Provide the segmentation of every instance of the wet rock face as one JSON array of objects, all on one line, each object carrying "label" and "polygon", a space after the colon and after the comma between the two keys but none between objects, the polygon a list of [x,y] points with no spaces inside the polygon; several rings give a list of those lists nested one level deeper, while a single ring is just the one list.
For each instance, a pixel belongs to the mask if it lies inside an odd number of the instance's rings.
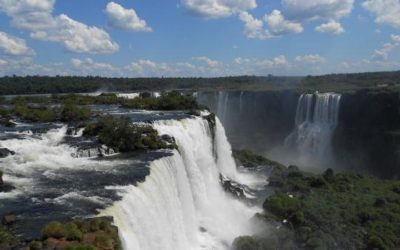
[{"label": "wet rock face", "polygon": [[15,152],[10,150],[6,148],[0,148],[0,158],[4,158],[10,155],[14,155],[15,153]]},{"label": "wet rock face", "polygon": [[234,148],[242,149],[245,148],[262,154],[282,144],[287,135],[291,132],[294,126],[294,122],[298,98],[299,94],[291,91],[224,91],[216,92],[199,92],[197,99],[202,104],[210,108],[210,111],[216,114],[221,121],[225,129],[230,142]]},{"label": "wet rock face", "polygon": [[115,150],[104,145],[100,145],[102,146],[96,146],[85,148],[80,148],[78,149],[76,154],[73,155],[74,157],[79,158],[100,157],[102,157],[110,155],[117,153]]},{"label": "wet rock face", "polygon": [[333,147],[335,156],[338,161],[338,165],[342,165],[355,171],[366,171],[385,178],[396,178],[400,177],[400,99],[398,93],[372,93],[364,91],[350,94],[343,94],[340,107],[339,119],[339,123],[333,138]]}]

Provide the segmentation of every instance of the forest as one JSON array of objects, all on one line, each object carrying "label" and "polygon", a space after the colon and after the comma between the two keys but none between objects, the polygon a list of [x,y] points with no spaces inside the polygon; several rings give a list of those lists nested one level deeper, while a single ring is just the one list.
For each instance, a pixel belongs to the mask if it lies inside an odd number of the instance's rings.
[{"label": "forest", "polygon": [[253,91],[294,89],[305,90],[345,91],[350,90],[368,88],[385,88],[394,89],[400,82],[400,71],[394,71],[390,72],[376,72],[345,74],[332,74],[316,76],[307,76],[303,77],[293,76],[235,76],[211,78],[110,78],[95,76],[57,76],[53,77],[47,76],[5,76],[0,78],[0,95],[36,94],[55,93],[83,93],[99,91],[103,92],[114,91],[128,92],[129,91],[158,91],[175,89],[176,90],[249,90]]}]

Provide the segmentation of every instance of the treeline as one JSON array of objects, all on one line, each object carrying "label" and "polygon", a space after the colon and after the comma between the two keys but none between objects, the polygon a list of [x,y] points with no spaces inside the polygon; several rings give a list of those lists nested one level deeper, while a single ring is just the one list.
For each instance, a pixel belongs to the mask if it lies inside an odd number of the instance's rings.
[{"label": "treeline", "polygon": [[24,77],[12,76],[8,76],[0,78],[0,95],[36,94],[55,93],[83,93],[99,91],[103,92],[108,91],[157,91],[177,89],[182,90],[188,89],[195,90],[238,89],[249,90],[278,89],[291,87],[295,84],[300,82],[301,78],[295,77],[278,77],[270,75],[266,77],[246,76],[211,78],[109,78],[89,76],[85,77],[69,76],[58,76],[54,77],[42,76],[28,76]]},{"label": "treeline", "polygon": [[358,88],[390,87],[400,84],[400,71],[393,71],[391,72],[373,72],[365,73],[343,74],[333,74],[318,76],[308,76],[302,79],[301,82],[300,87],[305,88],[321,88],[338,89],[345,88],[343,89]]}]

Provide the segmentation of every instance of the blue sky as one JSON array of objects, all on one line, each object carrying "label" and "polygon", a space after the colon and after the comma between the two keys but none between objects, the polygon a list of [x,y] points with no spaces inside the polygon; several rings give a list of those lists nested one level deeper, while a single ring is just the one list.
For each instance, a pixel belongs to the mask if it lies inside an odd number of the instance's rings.
[{"label": "blue sky", "polygon": [[297,75],[390,70],[399,70],[400,61],[400,0],[199,0],[49,0],[0,0],[0,75],[91,75],[136,77],[143,76],[214,76],[237,75]]}]

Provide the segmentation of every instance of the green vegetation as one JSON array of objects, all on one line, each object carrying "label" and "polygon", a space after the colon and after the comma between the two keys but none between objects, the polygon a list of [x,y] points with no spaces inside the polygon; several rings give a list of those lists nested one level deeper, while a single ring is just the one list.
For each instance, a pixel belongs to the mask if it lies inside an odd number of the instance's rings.
[{"label": "green vegetation", "polygon": [[84,131],[84,136],[96,136],[100,143],[104,144],[113,149],[122,152],[132,152],[137,150],[169,148],[174,147],[173,145],[168,145],[150,125],[143,125],[133,124],[128,118],[108,116],[104,117],[100,118],[94,123],[87,125]]},{"label": "green vegetation", "polygon": [[133,99],[126,99],[122,104],[123,107],[137,109],[163,110],[194,110],[201,109],[196,100],[196,99],[190,96],[186,96],[177,91],[172,91],[170,92],[163,92],[160,97],[156,98],[157,97],[137,97]]},{"label": "green vegetation", "polygon": [[91,110],[85,107],[80,107],[72,103],[66,103],[63,108],[63,109],[61,113],[61,120],[65,122],[76,121],[84,121],[90,119],[91,115]]},{"label": "green vegetation", "polygon": [[13,112],[14,114],[22,119],[22,120],[34,122],[52,122],[56,120],[57,116],[57,115],[54,111],[43,106],[33,107],[29,107],[28,105],[24,104],[18,104],[14,106]]},{"label": "green vegetation", "polygon": [[342,74],[334,74],[318,76],[308,76],[302,79],[299,88],[303,90],[306,89],[312,90],[329,91],[348,91],[367,88],[374,89],[380,91],[399,91],[400,77],[400,71],[395,71],[391,72],[376,72],[364,73]]},{"label": "green vegetation", "polygon": [[29,76],[23,77],[11,76],[7,76],[0,78],[0,95],[33,94],[38,94],[51,93],[55,94],[62,93],[81,93],[94,92],[100,89],[106,89],[109,91],[161,91],[177,89],[182,90],[246,90],[254,91],[263,90],[301,89],[302,90],[308,90],[344,91],[365,88],[380,88],[384,87],[393,88],[399,84],[400,75],[400,71],[394,71],[392,72],[382,72],[347,74],[335,74],[318,76],[296,77],[279,77],[270,75],[265,77],[247,76],[243,76],[212,78],[107,78],[90,76],[84,77],[65,77]]},{"label": "green vegetation", "polygon": [[194,89],[198,90],[239,89],[246,90],[269,89],[277,89],[290,88],[302,79],[299,77],[278,77],[270,75],[266,77],[244,76],[213,78],[112,78],[94,77],[90,76],[86,77],[67,77],[25,76],[27,77],[8,76],[0,78],[0,95],[32,94],[57,93],[79,93],[94,92],[100,89],[106,89],[110,91],[158,91],[178,89]]},{"label": "green vegetation", "polygon": [[258,247],[249,249],[293,249],[293,245],[297,249],[396,249],[400,247],[400,181],[383,180],[373,177],[359,174],[347,173],[334,173],[330,168],[320,175],[302,172],[295,165],[288,168],[275,168],[269,180],[269,186],[275,189],[275,194],[267,198],[263,204],[264,212],[256,216],[260,221],[267,221],[271,224],[284,222],[282,226],[277,229],[275,227],[262,235],[238,238],[235,242],[236,249],[246,249],[244,246],[250,245]]},{"label": "green vegetation", "polygon": [[5,226],[1,225],[0,226],[0,249],[10,249],[18,243],[18,240],[13,233],[10,232]]},{"label": "green vegetation", "polygon": [[277,162],[268,159],[262,156],[257,155],[248,150],[233,150],[233,156],[239,164],[247,168],[253,168],[259,166],[267,166],[277,168],[282,168],[285,167],[281,164]]},{"label": "green vegetation", "polygon": [[94,219],[80,220],[74,220],[68,223],[63,223],[55,221],[51,222],[44,227],[42,231],[42,241],[33,241],[28,246],[30,250],[54,249],[77,250],[95,250],[99,249],[118,250],[122,249],[121,246],[118,235],[118,229],[111,225],[110,221],[106,218],[92,218]]}]

